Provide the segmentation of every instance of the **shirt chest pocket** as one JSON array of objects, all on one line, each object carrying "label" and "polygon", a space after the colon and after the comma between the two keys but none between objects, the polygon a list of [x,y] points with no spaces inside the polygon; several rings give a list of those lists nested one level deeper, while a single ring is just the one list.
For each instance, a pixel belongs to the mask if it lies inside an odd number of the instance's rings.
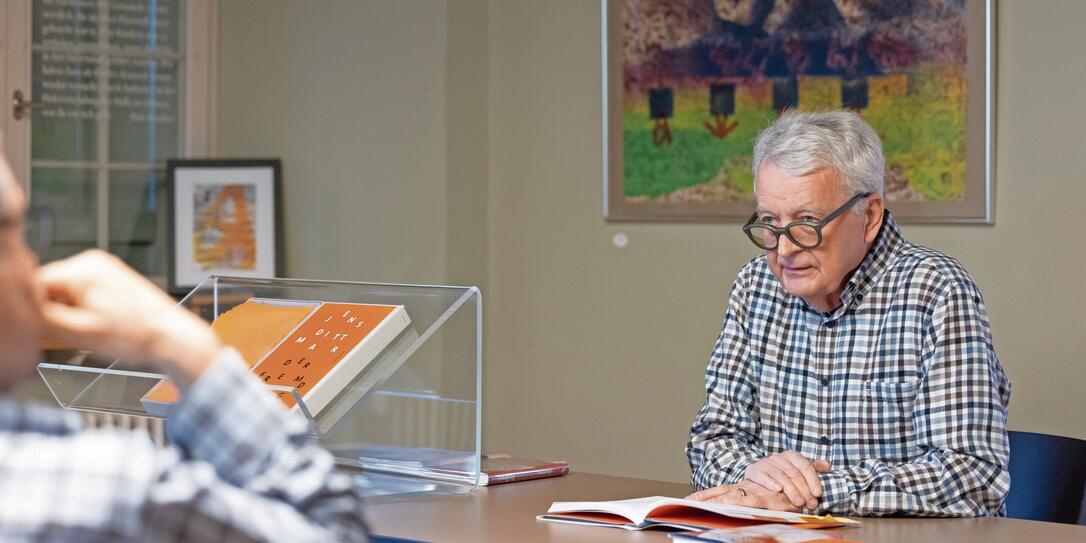
[{"label": "shirt chest pocket", "polygon": [[909,404],[911,411],[911,405],[914,401],[918,392],[920,384],[920,380],[900,381],[866,380],[861,382],[861,400],[878,403],[880,402],[896,404]]},{"label": "shirt chest pocket", "polygon": [[856,436],[861,455],[886,461],[906,461],[911,457],[916,441],[916,434],[913,422],[913,412],[920,385],[920,380],[900,381],[864,380],[857,383],[849,402],[853,411],[853,417],[849,417],[856,425],[851,433]]}]

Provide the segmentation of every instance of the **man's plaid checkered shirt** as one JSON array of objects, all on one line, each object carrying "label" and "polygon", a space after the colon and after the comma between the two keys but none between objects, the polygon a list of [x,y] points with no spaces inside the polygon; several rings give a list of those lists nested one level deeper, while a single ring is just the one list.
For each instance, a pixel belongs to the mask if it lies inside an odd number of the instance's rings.
[{"label": "man's plaid checkered shirt", "polygon": [[879,235],[864,261],[846,282],[838,309],[824,314],[786,292],[769,268],[764,254],[743,266],[732,288],[723,327],[710,360],[706,376],[707,400],[695,419],[686,451],[693,472],[692,483],[699,489],[740,482],[748,465],[771,454],[794,449],[810,459],[825,458],[833,470],[820,476],[824,491],[818,512],[859,515],[968,516],[1003,514],[1003,501],[1009,487],[1006,417],[1011,385],[994,352],[984,302],[975,284],[958,262],[938,252],[906,242],[888,211]]}]

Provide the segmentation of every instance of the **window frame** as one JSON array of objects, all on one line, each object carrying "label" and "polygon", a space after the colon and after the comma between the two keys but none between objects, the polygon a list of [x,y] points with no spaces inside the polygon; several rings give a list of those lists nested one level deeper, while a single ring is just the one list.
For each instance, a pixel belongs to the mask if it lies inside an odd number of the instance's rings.
[{"label": "window frame", "polygon": [[[181,0],[183,25],[182,48],[183,61],[179,85],[184,89],[180,106],[181,149],[179,158],[196,158],[217,156],[219,17],[219,0]],[[18,120],[14,118],[11,98],[16,90],[22,90],[25,97],[32,88],[32,0],[4,0],[0,5],[0,103],[4,106],[0,120],[0,149],[5,153],[16,177],[29,195],[31,190],[31,124],[29,114]],[[109,248],[109,191],[108,172],[103,182],[103,170],[136,168],[145,169],[146,163],[111,162],[100,157],[98,162],[86,164],[98,171],[96,230],[96,246],[104,250]],[[165,170],[165,158],[152,168]],[[165,270],[155,276],[156,280],[165,281]]]}]

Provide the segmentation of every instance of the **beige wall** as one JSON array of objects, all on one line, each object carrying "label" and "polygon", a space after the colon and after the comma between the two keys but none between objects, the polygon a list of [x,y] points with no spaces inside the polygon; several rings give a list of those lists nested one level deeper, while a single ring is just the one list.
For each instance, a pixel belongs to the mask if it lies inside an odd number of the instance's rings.
[{"label": "beige wall", "polygon": [[489,274],[487,259],[489,152],[489,99],[490,91],[488,52],[488,17],[487,0],[455,0],[449,5],[446,50],[446,94],[445,131],[447,195],[447,225],[445,234],[447,246],[447,282],[452,284],[475,285],[486,287]]},{"label": "beige wall", "polygon": [[[569,460],[580,470],[682,481],[689,476],[682,453],[688,425],[701,401],[703,370],[721,321],[724,300],[737,268],[755,253],[734,225],[607,224],[600,216],[599,8],[593,0],[518,0],[341,2],[332,10],[312,10],[312,4],[224,1],[220,138],[224,155],[283,156],[287,186],[288,273],[296,277],[482,283],[486,308],[485,443],[487,450]],[[909,238],[957,256],[973,273],[988,301],[998,351],[1015,384],[1011,410],[1011,427],[1084,437],[1086,329],[1076,310],[1086,306],[1086,290],[1079,279],[1086,266],[1086,243],[1066,229],[1086,199],[1086,159],[1079,128],[1086,125],[1086,69],[1075,25],[1086,16],[1086,4],[1073,0],[1050,1],[1041,9],[1029,1],[998,2],[997,223],[995,227],[905,226]],[[622,231],[631,237],[627,249],[614,248],[610,237]]]},{"label": "beige wall", "polygon": [[453,10],[440,0],[337,1],[318,4],[281,0],[228,0],[221,2],[221,18],[219,150],[224,157],[273,156],[283,159],[287,271],[289,277],[430,283],[483,284],[486,274],[484,257],[487,156],[486,124],[487,68],[486,1],[458,0]]},{"label": "beige wall", "polygon": [[373,281],[444,282],[448,267],[446,230],[448,182],[446,140],[447,9],[443,1],[336,2],[324,10],[309,2],[228,0],[221,3],[220,112],[219,132],[220,152],[227,157],[274,156],[283,159],[287,275],[293,277]]}]

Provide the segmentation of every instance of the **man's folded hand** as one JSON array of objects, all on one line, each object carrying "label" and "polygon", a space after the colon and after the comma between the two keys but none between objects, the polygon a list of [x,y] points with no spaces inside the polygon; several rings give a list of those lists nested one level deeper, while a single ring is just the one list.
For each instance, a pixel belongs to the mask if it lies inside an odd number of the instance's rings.
[{"label": "man's folded hand", "polygon": [[69,258],[50,263],[39,268],[37,279],[44,293],[42,315],[48,333],[79,347],[97,351],[108,356],[149,363],[157,369],[168,372],[177,385],[184,389],[200,375],[222,348],[216,335],[205,322],[194,314],[179,307],[173,299],[114,256],[99,250],[90,250]]},{"label": "man's folded hand", "polygon": [[818,473],[830,471],[830,464],[824,459],[810,460],[795,451],[785,451],[771,455],[746,467],[745,479],[763,486],[771,490],[783,493],[795,508],[807,507],[813,509],[817,507],[818,501],[822,494],[822,488]]},{"label": "man's folded hand", "polygon": [[691,494],[686,499],[716,503],[732,504],[758,508],[783,511],[798,512],[800,507],[795,506],[783,492],[771,490],[763,486],[748,480],[736,484],[722,485]]},{"label": "man's folded hand", "polygon": [[751,464],[746,468],[744,480],[737,484],[719,486],[691,494],[687,499],[728,503],[774,510],[797,511],[805,506],[810,509],[815,509],[822,494],[821,482],[817,473],[830,471],[830,465],[826,460],[820,459],[812,461],[795,451],[786,451],[771,455]]}]

